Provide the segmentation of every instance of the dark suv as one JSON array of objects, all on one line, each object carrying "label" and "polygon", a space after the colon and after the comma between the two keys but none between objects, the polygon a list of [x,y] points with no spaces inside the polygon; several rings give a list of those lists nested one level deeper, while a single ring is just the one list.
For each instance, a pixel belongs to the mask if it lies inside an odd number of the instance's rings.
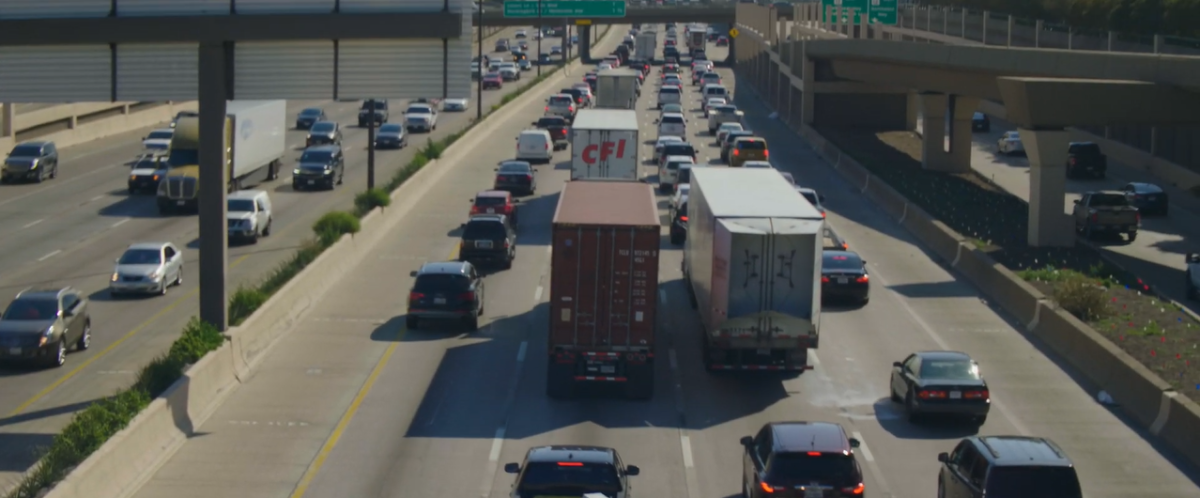
[{"label": "dark suv", "polygon": [[339,123],[332,121],[319,121],[312,125],[306,138],[306,147],[329,144],[338,145],[342,144],[343,134]]},{"label": "dark suv", "polygon": [[673,209],[672,217],[670,228],[670,241],[672,245],[682,245],[686,239],[688,227],[688,201],[684,200],[677,209]]},{"label": "dark suv", "polygon": [[596,493],[611,497],[620,496],[631,497],[632,493],[628,477],[640,475],[640,469],[633,465],[625,465],[617,451],[611,448],[592,446],[542,446],[529,449],[523,464],[508,463],[503,467],[507,473],[516,474],[512,496],[527,498],[542,496],[583,496],[587,493]]},{"label": "dark suv", "polygon": [[863,496],[865,486],[861,468],[856,459],[854,451],[860,444],[856,439],[849,438],[840,424],[821,422],[772,422],[765,425],[755,437],[745,436],[740,440],[744,448],[743,469],[743,496],[747,498],[788,497],[846,498]]},{"label": "dark suv", "polygon": [[388,100],[384,99],[370,99],[363,102],[358,113],[357,123],[359,127],[366,127],[372,116],[371,107],[374,103],[374,120],[377,125],[387,123],[389,119],[389,111]]},{"label": "dark suv", "polygon": [[1082,498],[1082,492],[1073,464],[1061,449],[1050,440],[1037,437],[1009,436],[976,436],[963,439],[951,453],[939,453],[938,460],[943,463],[938,478],[938,498],[981,498],[985,496],[999,498]]},{"label": "dark suv", "polygon": [[420,270],[411,273],[415,280],[409,295],[406,322],[407,329],[414,330],[418,328],[422,319],[440,319],[461,320],[470,331],[478,330],[478,317],[483,315],[485,294],[484,282],[475,267],[467,262],[436,262],[423,265]]},{"label": "dark suv", "polygon": [[71,349],[84,350],[90,348],[90,314],[88,300],[81,292],[72,287],[53,289],[31,289],[20,292],[0,316],[0,360],[32,360],[54,368],[65,364],[67,351]]},{"label": "dark suv", "polygon": [[59,155],[55,143],[48,141],[31,141],[18,144],[10,151],[3,165],[3,169],[0,173],[0,181],[5,182],[16,180],[31,180],[39,183],[48,178],[52,179],[57,177]]},{"label": "dark suv", "polygon": [[310,188],[319,188],[332,189],[343,182],[345,163],[344,153],[339,145],[322,145],[307,148],[302,154],[294,171],[292,181],[294,190],[302,190]]},{"label": "dark suv", "polygon": [[510,269],[515,258],[515,248],[516,232],[509,220],[508,216],[500,214],[474,215],[465,225],[461,238],[459,253],[459,260],[476,263],[498,263],[504,269]]}]

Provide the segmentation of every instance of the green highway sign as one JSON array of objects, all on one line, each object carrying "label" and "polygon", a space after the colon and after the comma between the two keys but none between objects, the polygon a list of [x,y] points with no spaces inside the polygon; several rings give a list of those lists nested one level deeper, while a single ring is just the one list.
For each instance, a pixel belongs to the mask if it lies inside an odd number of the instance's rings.
[{"label": "green highway sign", "polygon": [[[866,13],[870,24],[896,25],[898,20],[897,11],[897,0],[821,0],[822,18],[829,22],[839,22],[849,24],[860,24],[859,15]],[[852,20],[849,14],[852,12],[857,15]]]},{"label": "green highway sign", "polygon": [[521,0],[521,1],[504,1],[504,18],[534,18],[539,17],[538,8],[540,3],[541,9],[540,17],[570,17],[593,18],[622,18],[626,16],[626,2],[622,0],[581,0],[539,1]]}]

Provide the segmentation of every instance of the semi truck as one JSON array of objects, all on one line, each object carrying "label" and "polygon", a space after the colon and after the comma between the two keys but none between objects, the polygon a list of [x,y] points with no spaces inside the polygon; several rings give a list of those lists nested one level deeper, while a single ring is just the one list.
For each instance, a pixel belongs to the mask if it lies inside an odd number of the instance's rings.
[{"label": "semi truck", "polygon": [[619,68],[603,70],[597,74],[596,90],[596,108],[605,109],[620,109],[633,110],[640,94],[638,79],[639,72],[632,69]]},{"label": "semi truck", "polygon": [[[225,126],[226,175],[229,192],[239,190],[243,184],[276,179],[285,152],[286,100],[232,101],[227,103]],[[160,214],[182,211],[195,211],[199,204],[199,164],[200,130],[199,117],[181,117],[177,122],[166,162],[167,172],[158,185],[156,200]]]},{"label": "semi truck", "polygon": [[706,51],[706,40],[707,26],[702,24],[692,24],[687,27],[686,36],[686,44],[689,50],[689,53],[693,53],[698,50],[701,51]]},{"label": "semi truck", "polygon": [[633,400],[653,397],[657,318],[660,223],[653,187],[645,183],[616,181],[567,182],[561,193],[552,224],[552,238],[548,340],[547,395],[557,398],[572,396],[582,385],[617,387]]},{"label": "semi truck", "polygon": [[572,161],[571,180],[602,179],[638,181],[638,152],[640,145],[636,111],[620,109],[584,109],[577,113],[571,129]]},{"label": "semi truck", "polygon": [[703,360],[707,370],[770,370],[793,371],[810,369],[807,351],[818,347],[821,293],[822,253],[825,236],[825,224],[820,212],[807,202],[779,172],[770,168],[694,168],[691,174],[688,208],[688,230],[682,267],[691,305],[698,311],[703,331]]}]

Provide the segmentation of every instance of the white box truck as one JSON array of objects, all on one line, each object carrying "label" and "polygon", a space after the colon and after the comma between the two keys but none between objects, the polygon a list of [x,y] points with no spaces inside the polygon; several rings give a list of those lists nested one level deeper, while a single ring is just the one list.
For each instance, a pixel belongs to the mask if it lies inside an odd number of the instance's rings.
[{"label": "white box truck", "polygon": [[609,69],[600,71],[597,76],[596,93],[596,103],[594,107],[602,109],[626,109],[631,110],[635,109],[637,100],[640,95],[640,88],[638,82],[638,76],[639,72],[632,69],[620,68],[616,69]]},{"label": "white box truck", "polygon": [[[285,100],[229,101],[226,107],[225,142],[230,192],[241,189],[242,185],[276,178],[286,147],[287,113]],[[177,120],[166,163],[168,171],[159,184],[156,197],[160,214],[180,210],[196,210],[199,203],[199,155],[200,137],[198,117],[184,117]]]},{"label": "white box truck", "polygon": [[683,271],[692,306],[698,310],[704,333],[703,353],[706,370],[809,370],[807,350],[818,347],[824,219],[779,172],[773,169],[723,168],[695,168],[691,174],[688,208],[688,231],[684,248]]},{"label": "white box truck", "polygon": [[648,62],[653,61],[657,48],[657,33],[653,31],[641,32],[636,38],[635,43],[635,52],[638,58],[644,59]]},{"label": "white box truck", "polygon": [[571,180],[601,179],[638,181],[639,152],[640,146],[636,111],[620,109],[585,109],[578,112],[571,129],[572,163]]}]

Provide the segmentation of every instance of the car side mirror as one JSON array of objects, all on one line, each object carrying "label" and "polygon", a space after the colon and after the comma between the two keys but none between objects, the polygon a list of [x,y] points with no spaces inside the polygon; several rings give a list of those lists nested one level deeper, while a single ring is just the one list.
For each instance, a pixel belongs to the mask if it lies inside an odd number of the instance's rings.
[{"label": "car side mirror", "polygon": [[628,476],[638,476],[640,473],[640,468],[634,465],[627,465],[624,473]]},{"label": "car side mirror", "polygon": [[1073,201],[1074,204],[1079,204],[1080,202],[1080,200],[1078,199],[1074,200]]},{"label": "car side mirror", "polygon": [[465,228],[467,224],[468,223],[461,223],[459,226],[459,228]]},{"label": "car side mirror", "polygon": [[519,473],[520,469],[520,465],[516,463],[506,463],[504,466],[504,471],[507,473],[514,474]]},{"label": "car side mirror", "polygon": [[536,126],[537,124],[537,122],[535,121],[533,122],[531,122],[532,127],[533,126]]},{"label": "car side mirror", "polygon": [[472,204],[475,200],[476,199],[472,198],[468,200],[468,202],[472,202]]},{"label": "car side mirror", "polygon": [[850,438],[849,437],[848,442],[851,448],[858,448],[861,446],[861,442],[858,439],[854,438]]},{"label": "car side mirror", "polygon": [[120,258],[115,258],[114,260],[114,264],[119,264]]},{"label": "car side mirror", "polygon": [[519,199],[512,199],[512,202],[515,204],[517,204],[521,202],[521,200]]},{"label": "car side mirror", "polygon": [[409,275],[412,277],[417,277],[418,275],[418,271],[417,271],[413,270],[415,271],[410,271]]},{"label": "car side mirror", "polygon": [[860,261],[862,262],[864,266],[868,263],[867,260],[864,259]]},{"label": "car side mirror", "polygon": [[498,172],[499,170],[499,168],[494,168],[494,171]]},{"label": "car side mirror", "polygon": [[147,139],[148,138],[144,136],[144,137],[141,138],[142,141],[143,139],[143,141]]},{"label": "car side mirror", "polygon": [[902,362],[898,361],[894,361],[896,362],[893,362],[893,366],[899,368],[903,368],[903,366]]},{"label": "car side mirror", "polygon": [[937,460],[940,462],[945,463],[949,463],[949,454],[945,452],[944,452],[937,454]]},{"label": "car side mirror", "polygon": [[745,436],[740,439],[740,444],[745,447],[750,447],[753,443],[753,438],[749,436]]}]

